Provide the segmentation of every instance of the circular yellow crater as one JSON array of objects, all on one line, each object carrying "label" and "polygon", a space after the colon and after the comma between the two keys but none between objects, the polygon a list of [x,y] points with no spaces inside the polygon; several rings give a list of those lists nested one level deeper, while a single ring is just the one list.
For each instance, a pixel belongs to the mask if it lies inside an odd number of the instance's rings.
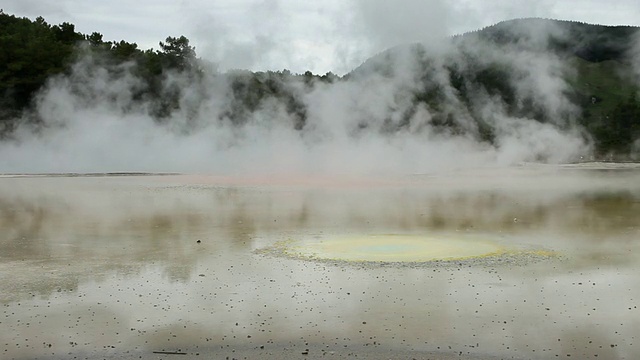
[{"label": "circular yellow crater", "polygon": [[394,262],[424,262],[442,260],[455,260],[498,255],[507,251],[500,245],[493,242],[471,238],[467,238],[448,236],[428,236],[386,234],[384,235],[366,235],[346,236],[327,238],[286,246],[285,252],[291,256],[321,259],[352,261]]}]

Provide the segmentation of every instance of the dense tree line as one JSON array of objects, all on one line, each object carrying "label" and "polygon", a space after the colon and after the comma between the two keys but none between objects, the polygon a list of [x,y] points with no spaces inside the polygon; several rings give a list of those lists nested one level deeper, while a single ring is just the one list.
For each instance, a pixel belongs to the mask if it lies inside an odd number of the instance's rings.
[{"label": "dense tree line", "polygon": [[160,42],[160,51],[148,50],[144,51],[138,48],[137,44],[124,41],[103,41],[103,35],[95,32],[87,36],[75,31],[75,25],[66,22],[59,25],[50,25],[40,16],[34,21],[0,13],[0,124],[0,131],[5,133],[11,129],[12,121],[31,105],[37,91],[41,89],[51,77],[70,72],[72,66],[80,57],[90,54],[108,69],[120,64],[131,62],[136,64],[134,71],[144,82],[145,86],[140,89],[136,97],[160,96],[160,82],[163,72],[173,70],[197,72],[198,62],[194,49],[185,37],[168,37],[165,42]]},{"label": "dense tree line", "polygon": [[[320,76],[312,73],[294,74],[288,71],[253,72],[238,70],[219,75],[212,65],[197,57],[195,49],[185,36],[169,37],[159,43],[159,49],[140,50],[137,44],[124,41],[105,41],[101,33],[82,34],[76,31],[73,24],[50,25],[41,17],[31,20],[0,12],[0,137],[10,136],[18,121],[38,122],[37,115],[29,113],[39,92],[51,78],[72,74],[74,64],[90,58],[93,64],[115,76],[124,71],[130,72],[140,82],[132,90],[131,99],[149,104],[147,112],[160,123],[177,111],[182,111],[189,121],[210,96],[208,87],[202,85],[198,94],[191,96],[189,104],[180,104],[185,87],[184,83],[170,82],[171,74],[179,73],[182,79],[188,79],[190,88],[196,88],[207,79],[222,77],[229,86],[228,100],[218,119],[241,126],[270,99],[282,105],[296,130],[304,129],[307,119],[307,110],[298,85],[311,89],[315,84],[348,81],[375,73],[384,77],[394,77],[392,56],[399,49],[391,49],[369,60],[349,74],[339,77],[331,73]],[[513,26],[526,27],[539,22],[564,27],[566,36],[549,40],[547,49],[524,49],[528,51],[552,51],[577,64],[578,80],[566,95],[580,110],[580,118],[576,119],[594,138],[598,154],[619,153],[626,154],[633,150],[634,143],[640,136],[640,103],[637,95],[638,85],[628,79],[611,80],[618,68],[624,66],[631,41],[638,28],[597,26],[574,22],[563,22],[541,19],[527,19],[505,22],[451,39],[463,49],[465,41],[487,41],[500,46],[524,46],[522,31],[514,31]],[[433,61],[422,47],[414,46],[411,50],[418,61],[417,86],[405,91],[411,96],[411,105],[403,109],[399,117],[385,119],[379,131],[392,133],[410,126],[410,122],[421,106],[427,107],[433,115],[430,124],[437,131],[455,135],[473,131],[480,141],[494,142],[495,128],[479,115],[474,100],[478,92],[501,100],[509,116],[534,119],[541,122],[550,121],[550,116],[534,98],[518,98],[511,77],[518,72],[509,63],[482,59],[476,54],[462,50],[455,54],[458,58],[445,61],[449,84],[455,91],[461,106],[449,106],[446,91],[436,82]]]},{"label": "dense tree line", "polygon": [[595,129],[596,136],[599,140],[599,145],[602,150],[611,151],[615,153],[627,153],[633,150],[632,147],[635,141],[640,138],[640,101],[638,101],[636,94],[632,94],[626,99],[618,103],[607,120],[608,120],[608,126],[601,126]]},{"label": "dense tree line", "polygon": [[[600,158],[608,157],[627,158],[633,151],[635,159],[640,156],[640,89],[637,77],[633,77],[633,47],[640,38],[640,28],[628,26],[602,26],[570,21],[542,19],[521,19],[507,21],[476,31],[452,37],[452,42],[456,50],[442,61],[449,82],[462,104],[457,110],[466,109],[455,113],[441,105],[446,102],[444,90],[434,85],[435,74],[427,74],[420,79],[419,85],[413,92],[416,108],[422,104],[436,111],[431,122],[435,128],[450,133],[466,132],[465,121],[474,123],[474,132],[480,141],[494,142],[496,129],[480,115],[481,109],[476,100],[480,92],[490,99],[499,99],[508,117],[524,118],[545,123],[565,118],[556,125],[562,127],[581,126],[594,143],[596,156]],[[569,86],[562,95],[578,110],[562,114],[550,114],[534,95],[518,93],[516,78],[526,79],[528,69],[514,67],[514,62],[486,55],[492,52],[512,51],[522,58],[552,55],[569,66],[571,74],[558,74]],[[352,73],[361,76],[374,72],[383,76],[389,76],[393,57],[403,51],[413,52],[416,59],[424,59],[425,48],[418,44],[408,50],[404,47],[392,48],[369,59]],[[424,69],[429,69],[428,61],[420,60]],[[548,31],[547,39],[530,39],[536,36],[541,37]],[[409,127],[408,120],[399,124]],[[488,45],[490,49],[478,49]]]},{"label": "dense tree line", "polygon": [[[75,25],[66,22],[59,25],[50,25],[41,16],[33,21],[0,12],[0,137],[10,134],[19,118],[32,106],[36,93],[54,76],[71,74],[73,65],[80,60],[89,58],[99,67],[115,74],[126,64],[133,65],[126,68],[142,83],[134,89],[133,100],[148,101],[153,105],[149,110],[151,115],[160,122],[180,107],[179,101],[184,89],[179,85],[166,80],[171,73],[179,73],[181,77],[190,79],[190,85],[197,84],[206,76],[218,76],[213,66],[198,58],[194,47],[185,36],[167,37],[165,41],[159,43],[159,50],[138,48],[137,44],[124,41],[105,41],[101,33],[82,34],[75,31]],[[286,108],[296,119],[294,126],[299,129],[304,125],[306,113],[302,103],[287,82],[294,77],[311,85],[312,81],[329,82],[336,81],[338,77],[330,73],[320,76],[308,72],[301,75],[295,75],[286,70],[253,73],[246,71],[236,71],[225,74],[225,81],[230,81],[232,103],[221,116],[238,124],[245,122],[251,113],[256,110],[264,98],[274,97],[286,104]],[[207,94],[204,87],[199,100],[203,101]],[[38,121],[37,117],[32,117],[29,121]]]}]

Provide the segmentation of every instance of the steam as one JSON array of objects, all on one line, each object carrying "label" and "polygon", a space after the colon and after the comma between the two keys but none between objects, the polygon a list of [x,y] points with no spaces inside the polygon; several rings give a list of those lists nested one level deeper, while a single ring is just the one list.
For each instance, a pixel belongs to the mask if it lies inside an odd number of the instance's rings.
[{"label": "steam", "polygon": [[282,9],[279,1],[262,1],[252,5],[247,12],[237,16],[244,19],[250,25],[249,29],[234,28],[234,24],[229,24],[219,15],[204,13],[196,5],[193,9],[186,5],[188,16],[195,19],[196,34],[200,37],[205,39],[204,54],[209,56],[223,69],[254,69],[259,61],[270,66],[281,66],[284,62],[282,57],[289,55],[285,44],[291,44],[292,40],[284,27],[291,19]]},{"label": "steam", "polygon": [[[235,103],[231,84],[236,73],[209,73],[197,82],[186,73],[170,73],[164,80],[165,91],[181,88],[180,107],[160,122],[149,113],[157,104],[155,99],[135,99],[134,95],[144,84],[133,74],[134,63],[107,69],[98,59],[88,56],[77,62],[69,75],[53,78],[38,96],[34,110],[43,123],[36,129],[26,125],[20,126],[13,141],[0,143],[0,172],[8,173],[145,171],[154,172],[190,172],[224,174],[409,174],[434,172],[466,167],[509,166],[531,161],[558,163],[573,161],[590,152],[589,145],[579,128],[573,125],[579,110],[567,99],[565,78],[571,75],[570,68],[557,56],[543,51],[550,36],[564,36],[559,29],[532,26],[522,30],[529,34],[527,42],[499,48],[475,39],[454,46],[444,41],[429,41],[421,47],[401,46],[357,70],[349,78],[329,83],[316,81],[308,85],[301,76],[285,77],[285,85],[306,109],[306,122],[301,129],[295,129],[296,117],[280,98],[266,96],[242,124],[233,124],[225,114]],[[502,100],[477,87],[471,94],[472,106],[465,106],[461,94],[450,82],[452,63],[461,71],[492,63],[501,64],[513,70],[510,80],[519,103],[532,102],[550,121],[542,122],[534,116],[510,117]],[[371,44],[385,45],[400,41],[408,33],[394,17],[387,27],[395,32],[381,26],[371,39]],[[443,90],[436,109],[413,101],[414,92],[424,89],[426,76],[429,86]],[[365,28],[374,29],[385,6],[369,8],[362,2]],[[479,117],[494,130],[495,140],[492,144],[482,140],[472,115]],[[448,115],[463,132],[444,131],[433,123],[438,114]],[[381,58],[387,59],[387,74],[374,70]],[[434,21],[442,16],[436,6],[430,13]],[[278,12],[277,4],[268,10]]]},{"label": "steam", "polygon": [[360,26],[359,29],[371,45],[373,51],[380,51],[407,42],[412,42],[428,43],[441,42],[452,32],[448,28],[455,11],[443,0],[427,1],[421,1],[403,0],[391,3],[383,0],[355,0],[354,4],[358,15],[357,22]]}]

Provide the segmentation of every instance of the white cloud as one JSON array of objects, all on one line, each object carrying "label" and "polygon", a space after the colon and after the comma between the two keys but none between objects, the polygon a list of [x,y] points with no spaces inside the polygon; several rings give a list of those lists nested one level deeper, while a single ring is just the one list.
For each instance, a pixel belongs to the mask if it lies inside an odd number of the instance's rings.
[{"label": "white cloud", "polygon": [[[396,174],[422,173],[471,166],[511,165],[524,161],[565,162],[589,152],[588,144],[568,120],[575,111],[562,93],[566,85],[559,75],[567,66],[560,58],[532,53],[518,46],[496,49],[472,40],[466,49],[475,61],[469,63],[452,48],[427,48],[425,59],[412,48],[397,49],[391,57],[391,75],[369,74],[330,84],[320,82],[311,87],[304,84],[302,79],[290,79],[283,84],[303,106],[306,112],[305,126],[300,131],[292,129],[296,114],[287,110],[286,100],[265,96],[243,119],[243,125],[231,124],[227,115],[235,96],[225,75],[206,77],[201,83],[174,73],[165,83],[176,83],[181,90],[180,107],[158,123],[147,113],[153,107],[155,99],[135,100],[132,94],[139,83],[133,74],[126,70],[109,72],[87,59],[76,64],[71,74],[52,81],[38,99],[36,108],[45,126],[35,135],[22,127],[16,136],[19,141],[0,144],[3,159],[0,163],[3,172],[49,172],[159,171],[206,172],[221,174],[253,173]],[[501,99],[475,88],[467,92],[477,100],[469,109],[449,82],[448,66],[453,62],[462,68],[495,64],[506,65],[516,76],[505,81],[512,83],[516,99],[533,99],[549,118],[547,124],[528,117],[536,114],[509,115]],[[425,90],[424,77],[444,94],[436,103],[426,102],[416,105],[415,96]],[[468,113],[476,114],[492,127],[495,137],[493,144],[481,141],[474,121]],[[438,113],[454,115],[450,119],[457,126],[443,126],[432,121]],[[529,36],[535,48],[549,29],[533,29],[535,36]],[[429,59],[430,66],[422,66],[422,62]],[[264,26],[278,28],[279,23]],[[279,11],[277,7],[265,11]],[[440,56],[433,56],[436,49]]]},{"label": "white cloud", "polygon": [[271,0],[220,0],[213,2],[204,0],[182,1],[171,0],[105,1],[64,0],[55,2],[44,0],[6,0],[2,6],[5,12],[33,18],[42,14],[49,23],[56,24],[66,21],[76,24],[78,30],[85,33],[96,31],[104,34],[106,40],[125,40],[138,43],[142,48],[158,47],[158,42],[169,36],[184,35],[191,39],[199,54],[218,61],[225,67],[248,67],[252,69],[289,69],[295,72],[310,70],[316,73],[334,72],[344,73],[352,69],[374,53],[396,44],[417,41],[428,41],[438,37],[469,31],[511,18],[540,17],[567,19],[606,24],[623,24],[640,25],[640,3],[632,0],[621,0],[604,3],[593,0],[556,1],[500,0],[466,0],[451,2],[440,0],[405,0],[392,2],[379,0],[321,1]]}]

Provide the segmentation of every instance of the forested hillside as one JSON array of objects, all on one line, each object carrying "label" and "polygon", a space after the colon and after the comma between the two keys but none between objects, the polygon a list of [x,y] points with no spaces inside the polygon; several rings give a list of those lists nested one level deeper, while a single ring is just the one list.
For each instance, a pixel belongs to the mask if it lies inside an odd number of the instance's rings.
[{"label": "forested hillside", "polygon": [[[487,119],[485,106],[497,99],[506,116],[546,123],[552,123],[563,129],[579,125],[594,142],[596,154],[600,157],[609,154],[625,155],[639,150],[634,142],[640,138],[640,103],[638,99],[640,67],[640,38],[638,28],[626,26],[601,26],[574,22],[542,19],[523,19],[507,21],[470,33],[454,37],[452,41],[454,50],[449,49],[444,54],[430,53],[428,48],[420,44],[405,45],[390,49],[368,60],[351,74],[359,77],[370,76],[373,72],[393,77],[397,62],[407,62],[406,57],[419,64],[417,72],[420,78],[412,90],[414,108],[422,103],[436,110],[433,123],[448,130],[465,131],[462,127],[469,126],[468,118],[479,130],[480,137],[488,141],[493,141],[497,129]],[[464,104],[461,112],[458,104]]]},{"label": "forested hillside", "polygon": [[[373,57],[345,76],[304,74],[293,74],[288,71],[253,72],[237,70],[220,73],[213,64],[199,58],[186,36],[168,37],[156,49],[139,49],[137,44],[124,41],[105,41],[101,33],[83,34],[76,32],[73,24],[50,25],[41,17],[33,20],[0,13],[0,135],[4,141],[13,141],[16,130],[23,127],[35,132],[51,126],[41,105],[41,98],[62,86],[79,109],[108,101],[123,114],[143,112],[159,124],[181,121],[177,131],[189,133],[218,122],[240,127],[254,122],[282,122],[302,133],[316,127],[320,111],[314,105],[318,89],[338,93],[359,86],[374,91],[379,88],[379,111],[371,112],[356,99],[350,108],[361,108],[348,130],[351,137],[371,131],[377,134],[418,133],[428,128],[428,133],[471,138],[499,148],[504,134],[532,123],[545,124],[561,132],[571,132],[589,142],[596,157],[636,158],[640,152],[640,104],[638,97],[640,64],[638,28],[601,26],[554,20],[530,19],[508,21],[474,32],[453,37],[443,45],[401,45]],[[548,151],[534,159],[544,161],[549,156]]]},{"label": "forested hillside", "polygon": [[[0,13],[0,134],[4,137],[10,136],[18,121],[39,122],[36,115],[22,113],[29,110],[38,92],[53,76],[71,76],[78,61],[91,61],[91,67],[98,67],[116,77],[124,71],[130,71],[139,81],[133,89],[132,99],[141,101],[153,99],[154,106],[149,111],[156,119],[161,119],[180,106],[179,101],[183,89],[170,81],[171,74],[180,74],[196,82],[206,75],[218,75],[212,65],[200,59],[186,37],[167,37],[165,41],[159,43],[160,50],[140,50],[137,44],[124,41],[104,41],[101,33],[83,34],[75,31],[75,25],[66,22],[59,25],[50,25],[41,17],[31,20]],[[233,80],[231,88],[235,99],[226,114],[241,124],[244,120],[243,114],[254,111],[263,97],[274,96],[283,100],[292,111],[303,112],[295,97],[288,89],[284,81],[293,75],[286,71],[259,73],[236,71],[227,75]],[[317,76],[308,73],[299,77],[309,81],[313,78],[325,81],[333,81],[333,75]]]}]

